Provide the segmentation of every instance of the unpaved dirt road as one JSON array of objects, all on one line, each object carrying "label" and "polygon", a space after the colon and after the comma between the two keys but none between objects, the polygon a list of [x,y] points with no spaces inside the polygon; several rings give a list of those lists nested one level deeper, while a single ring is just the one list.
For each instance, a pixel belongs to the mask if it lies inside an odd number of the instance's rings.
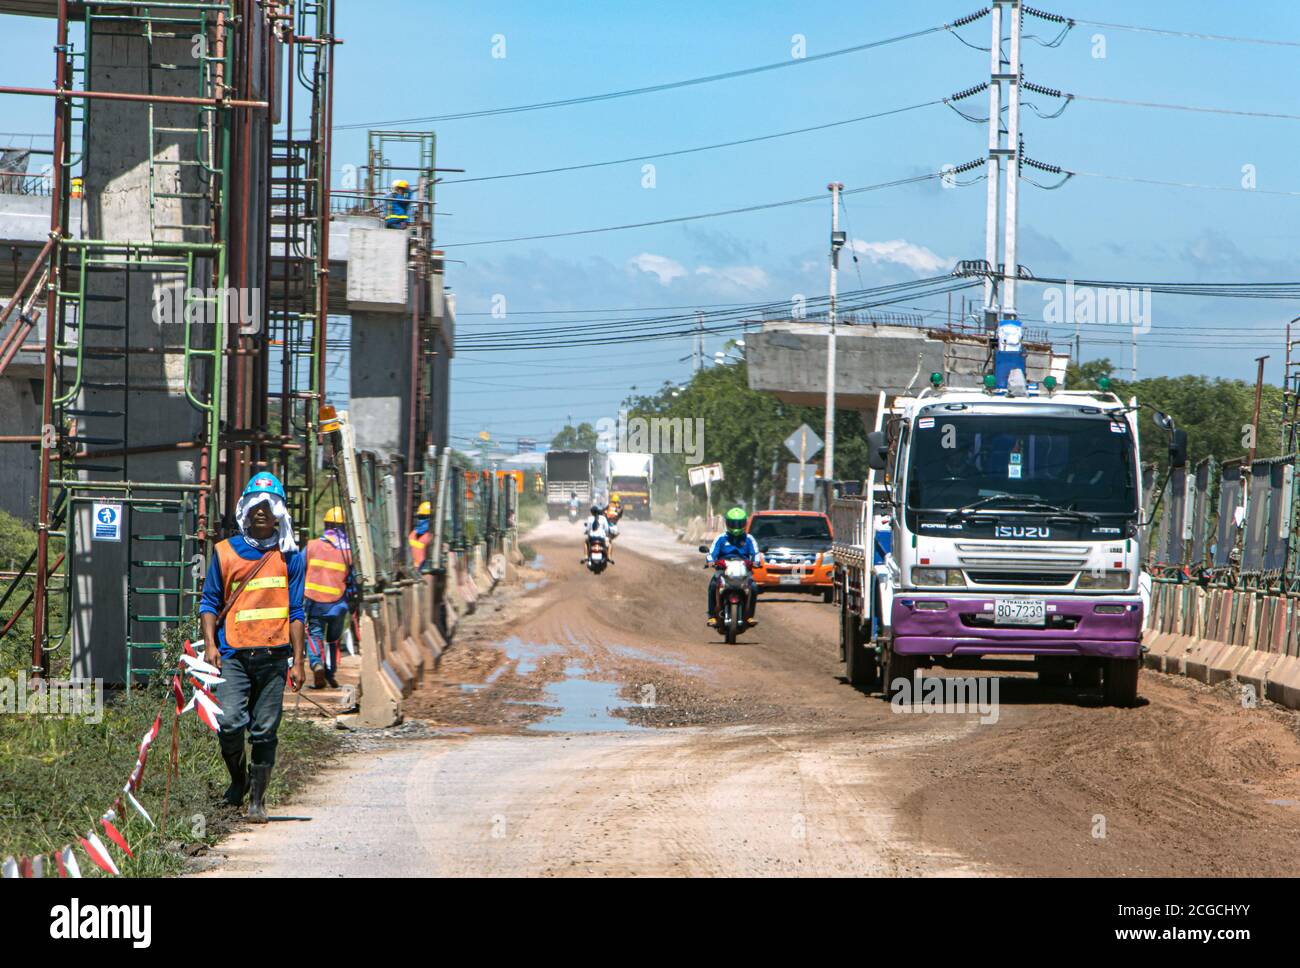
[{"label": "unpaved dirt road", "polygon": [[978,713],[904,714],[846,684],[835,652],[836,608],[812,599],[778,595],[759,604],[760,625],[731,647],[703,625],[705,574],[698,556],[656,525],[627,523],[615,548],[616,565],[595,577],[579,566],[579,531],[565,522],[551,522],[527,537],[541,557],[519,586],[495,594],[463,627],[455,645],[406,710],[433,733],[421,739],[368,738],[301,799],[272,811],[282,822],[238,834],[223,846],[215,875],[949,875],[1044,874],[1268,876],[1300,874],[1300,717],[1276,707],[1242,708],[1229,690],[1143,672],[1138,709],[1102,707],[1100,698],[1041,686],[1030,676],[1002,675],[997,721],[984,723]]}]

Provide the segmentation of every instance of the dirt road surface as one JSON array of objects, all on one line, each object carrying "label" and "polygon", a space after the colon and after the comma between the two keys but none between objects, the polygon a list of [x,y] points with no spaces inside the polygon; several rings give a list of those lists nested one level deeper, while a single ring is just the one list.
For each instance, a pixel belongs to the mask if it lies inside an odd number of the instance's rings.
[{"label": "dirt road surface", "polygon": [[209,875],[1000,875],[1297,875],[1300,863],[1300,716],[1276,707],[1243,708],[1233,691],[1143,672],[1138,709],[1108,709],[1098,696],[1041,686],[1031,675],[1001,675],[996,722],[977,713],[906,714],[847,685],[836,655],[836,607],[789,594],[761,600],[758,625],[732,647],[705,626],[702,558],[659,525],[625,522],[609,570],[596,577],[579,565],[580,531],[566,522],[550,522],[526,538],[540,554],[519,585],[496,592],[465,625],[437,671],[407,704],[407,716],[427,724],[414,737],[357,736],[357,748],[297,802],[276,807],[272,825],[233,836]]}]

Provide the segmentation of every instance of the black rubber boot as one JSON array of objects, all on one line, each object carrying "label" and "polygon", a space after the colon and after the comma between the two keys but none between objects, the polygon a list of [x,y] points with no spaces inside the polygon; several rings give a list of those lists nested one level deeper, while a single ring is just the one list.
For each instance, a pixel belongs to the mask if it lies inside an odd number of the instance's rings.
[{"label": "black rubber boot", "polygon": [[237,749],[233,744],[222,743],[222,756],[231,777],[231,782],[222,798],[226,804],[237,807],[241,806],[248,791],[249,775],[247,759],[242,736],[240,736]]},{"label": "black rubber boot", "polygon": [[264,804],[265,794],[273,767],[255,765],[250,768],[250,792],[247,816],[248,821],[254,823],[266,823],[270,820]]}]

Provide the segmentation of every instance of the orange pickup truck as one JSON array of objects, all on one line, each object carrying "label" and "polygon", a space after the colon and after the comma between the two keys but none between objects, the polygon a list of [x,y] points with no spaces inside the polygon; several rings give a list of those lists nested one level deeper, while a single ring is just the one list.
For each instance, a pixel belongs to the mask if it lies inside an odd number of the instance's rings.
[{"label": "orange pickup truck", "polygon": [[834,568],[831,554],[832,534],[829,518],[823,513],[813,511],[769,510],[755,512],[750,518],[748,527],[762,555],[761,562],[753,571],[753,578],[760,593],[774,591],[808,592],[822,595],[825,601],[832,602]]}]

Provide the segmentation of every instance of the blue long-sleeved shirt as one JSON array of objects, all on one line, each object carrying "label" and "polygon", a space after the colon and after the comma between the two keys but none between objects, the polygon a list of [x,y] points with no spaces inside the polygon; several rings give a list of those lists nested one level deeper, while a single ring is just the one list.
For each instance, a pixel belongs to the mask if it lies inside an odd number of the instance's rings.
[{"label": "blue long-sleeved shirt", "polygon": [[738,542],[732,540],[728,534],[724,533],[717,538],[708,553],[707,560],[711,563],[716,561],[737,558],[746,560],[752,564],[756,562],[760,552],[756,542],[752,535],[746,534],[742,540]]},{"label": "blue long-sleeved shirt", "polygon": [[[305,580],[305,558],[300,550],[287,556],[286,564],[288,575],[289,607],[289,621],[305,622],[304,598]],[[219,614],[224,605],[224,582],[220,567],[220,558],[214,552],[205,577],[199,610],[200,614]],[[262,557],[263,552],[253,547],[239,534],[230,539],[231,548],[245,560],[256,561]],[[223,657],[233,655],[235,650],[226,644],[224,620],[218,630],[219,650]],[[277,549],[268,553],[280,554]]]}]

